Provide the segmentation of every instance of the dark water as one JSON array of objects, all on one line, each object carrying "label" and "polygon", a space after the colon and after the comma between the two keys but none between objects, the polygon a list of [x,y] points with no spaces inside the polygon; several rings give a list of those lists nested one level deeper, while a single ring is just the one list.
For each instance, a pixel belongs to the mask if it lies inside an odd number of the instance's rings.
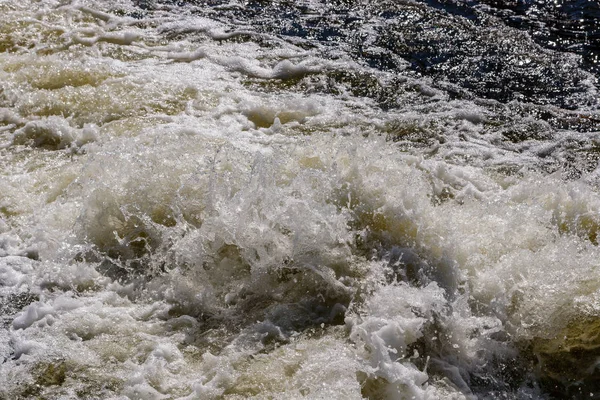
[{"label": "dark water", "polygon": [[584,0],[576,1],[541,1],[492,1],[482,2],[478,5],[490,6],[486,11],[501,18],[507,24],[529,33],[537,43],[549,49],[573,53],[582,57],[581,66],[586,69],[597,74],[600,70],[600,6],[597,1]]},{"label": "dark water", "polygon": [[[382,1],[371,3],[348,0],[315,3],[283,1],[275,2],[251,0],[242,5],[217,1],[175,3],[183,7],[193,3],[199,6],[198,12],[240,27],[245,25],[252,30],[272,34],[310,49],[317,49],[333,59],[347,56],[378,71],[395,72],[404,76],[430,77],[434,84],[455,98],[484,98],[506,103],[514,101],[583,112],[584,118],[558,122],[546,114],[556,127],[587,131],[599,130],[600,122],[595,114],[598,108],[598,95],[589,88],[597,86],[600,61],[600,10],[597,2],[587,1],[476,1],[439,0],[417,1]],[[384,108],[399,107],[393,95],[405,81],[391,79],[386,88],[355,88],[359,94],[376,97]],[[145,2],[140,4],[144,9],[152,8]]]}]

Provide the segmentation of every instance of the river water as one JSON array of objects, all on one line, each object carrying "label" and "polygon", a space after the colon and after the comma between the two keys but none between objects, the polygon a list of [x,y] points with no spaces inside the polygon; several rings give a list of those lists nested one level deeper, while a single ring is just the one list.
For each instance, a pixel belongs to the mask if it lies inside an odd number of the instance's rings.
[{"label": "river water", "polygon": [[600,95],[600,9],[596,1],[352,0],[246,1],[0,0],[0,399],[584,399],[600,396]]}]

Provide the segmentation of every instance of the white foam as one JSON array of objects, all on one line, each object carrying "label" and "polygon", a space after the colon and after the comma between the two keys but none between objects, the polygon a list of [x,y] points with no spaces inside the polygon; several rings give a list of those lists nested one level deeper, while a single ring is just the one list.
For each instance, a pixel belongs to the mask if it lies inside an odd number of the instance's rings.
[{"label": "white foam", "polygon": [[[465,100],[451,101],[429,81],[412,78],[406,82],[431,101],[397,110],[381,111],[372,100],[355,97],[340,84],[340,95],[314,93],[318,84],[333,78],[332,71],[366,72],[364,67],[346,60],[322,60],[318,50],[307,52],[276,38],[261,36],[269,45],[228,39],[256,35],[246,30],[228,31],[226,24],[163,9],[137,23],[130,17],[117,17],[113,9],[136,10],[128,1],[108,5],[91,2],[37,10],[53,24],[27,22],[27,37],[39,53],[22,50],[0,54],[2,146],[0,150],[0,295],[12,311],[0,333],[0,396],[17,397],[44,374],[66,368],[64,383],[38,386],[39,397],[69,397],[75,392],[105,397],[207,399],[227,396],[277,398],[472,398],[469,375],[493,370],[493,360],[514,360],[519,354],[512,341],[548,340],[582,317],[595,317],[599,309],[598,263],[599,197],[588,181],[570,182],[537,171],[539,152],[553,153],[540,142],[507,143],[485,129],[493,117],[488,108]],[[278,86],[297,79],[310,90],[299,92]],[[6,17],[16,20],[29,15],[28,7],[19,6]],[[501,174],[497,166],[526,165],[513,175]],[[345,314],[346,326],[336,326]],[[386,79],[380,71],[373,79]]]}]

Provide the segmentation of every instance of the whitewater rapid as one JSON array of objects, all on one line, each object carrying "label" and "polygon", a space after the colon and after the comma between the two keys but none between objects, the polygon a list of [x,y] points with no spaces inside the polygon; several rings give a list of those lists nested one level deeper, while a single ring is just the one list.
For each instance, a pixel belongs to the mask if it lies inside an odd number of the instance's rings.
[{"label": "whitewater rapid", "polygon": [[[299,7],[304,15],[299,21],[282,12],[280,28],[265,4],[265,21],[248,18],[242,3],[23,0],[19,2],[0,1],[0,273],[0,399],[404,399],[589,398],[600,394],[600,250],[598,245],[600,226],[600,140],[597,77],[579,65],[577,57],[543,48],[522,31],[495,22],[492,38],[507,40],[493,51],[512,52],[508,81],[528,67],[536,83],[553,76],[565,92],[534,88],[515,94],[516,86],[485,96],[489,70],[474,84],[472,72],[486,53],[457,53],[467,61],[415,72],[414,61],[381,45],[386,41],[434,40],[447,30],[489,31],[458,17],[417,2],[344,6],[338,14],[318,1],[287,3],[280,7]],[[360,19],[362,25],[353,42],[322,39],[323,24],[339,39]],[[410,23],[412,27],[437,26],[419,33],[393,30]]]}]

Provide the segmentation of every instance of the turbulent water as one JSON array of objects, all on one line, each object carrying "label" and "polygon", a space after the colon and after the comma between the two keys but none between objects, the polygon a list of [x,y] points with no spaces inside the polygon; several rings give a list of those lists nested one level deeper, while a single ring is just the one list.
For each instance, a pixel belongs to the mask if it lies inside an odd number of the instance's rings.
[{"label": "turbulent water", "polygon": [[0,0],[0,399],[592,399],[600,395],[600,7],[596,1],[349,0],[325,1]]}]

